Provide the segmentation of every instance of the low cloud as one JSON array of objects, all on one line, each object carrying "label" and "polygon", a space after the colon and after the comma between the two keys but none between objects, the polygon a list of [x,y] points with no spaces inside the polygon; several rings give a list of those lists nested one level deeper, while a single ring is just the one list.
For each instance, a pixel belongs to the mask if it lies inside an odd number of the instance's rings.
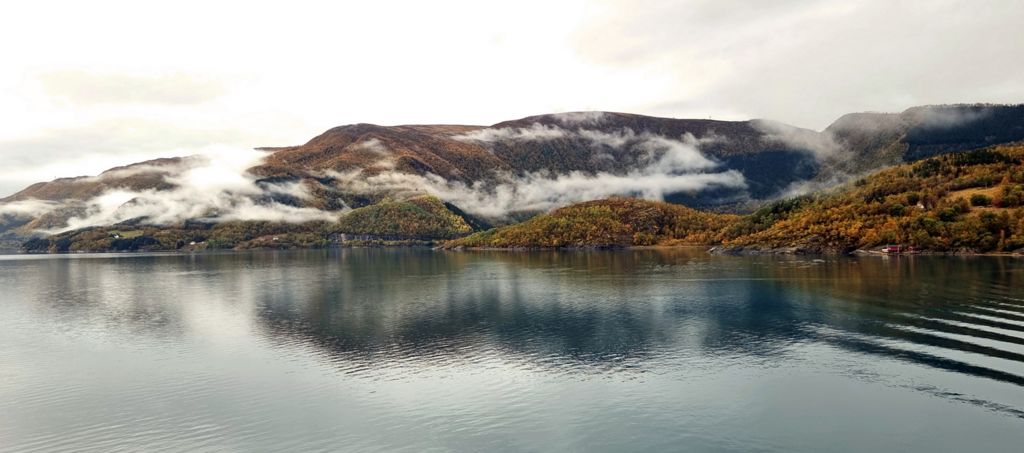
[{"label": "low cloud", "polygon": [[387,156],[391,154],[389,150],[379,139],[375,138],[370,139],[356,144],[356,148],[366,150],[378,154],[382,156]]},{"label": "low cloud", "polygon": [[770,120],[755,120],[751,121],[753,127],[765,134],[765,138],[771,141],[775,141],[794,149],[810,151],[819,159],[834,157],[840,154],[843,148],[829,132],[819,132],[801,128]]},{"label": "low cloud", "polygon": [[451,137],[457,140],[481,142],[486,145],[503,141],[546,141],[560,139],[582,141],[595,151],[595,158],[612,158],[613,156],[600,152],[602,147],[618,150],[630,150],[641,155],[641,164],[651,166],[652,173],[665,173],[717,167],[717,163],[707,158],[699,150],[699,146],[722,139],[715,136],[699,139],[688,133],[679,138],[672,138],[644,131],[639,133],[627,127],[608,132],[600,130],[583,128],[571,129],[535,123],[527,127],[486,128]]},{"label": "low cloud", "polygon": [[667,194],[690,191],[698,191],[715,187],[746,188],[742,174],[733,170],[711,173],[696,173],[677,175],[653,172],[646,169],[623,174],[574,172],[560,175],[533,173],[517,177],[506,176],[500,184],[488,186],[481,183],[471,184],[447,180],[434,174],[416,175],[392,172],[365,177],[356,172],[332,175],[341,187],[359,192],[385,192],[410,196],[428,194],[452,203],[470,213],[493,219],[503,219],[516,212],[541,212],[573,203],[604,198],[615,195],[632,196],[661,201]]},{"label": "low cloud", "polygon": [[744,177],[737,171],[675,175],[636,171],[621,175],[602,173],[592,175],[576,172],[553,177],[537,174],[528,175],[500,185],[489,191],[469,190],[463,186],[450,184],[443,186],[426,186],[437,196],[445,198],[466,210],[486,217],[499,218],[516,211],[545,211],[573,203],[603,198],[614,195],[635,196],[646,199],[663,200],[665,195],[678,192],[703,190],[712,187],[745,188]]},{"label": "low cloud", "polygon": [[633,130],[625,128],[619,131],[607,132],[596,130],[582,129],[577,132],[579,136],[591,142],[596,145],[601,145],[613,148],[620,148],[637,139],[637,135]]},{"label": "low cloud", "polygon": [[[93,226],[109,225],[130,220],[140,220],[145,224],[168,225],[190,220],[224,221],[233,220],[257,220],[298,223],[317,220],[332,221],[336,219],[337,213],[285,204],[274,200],[275,195],[283,195],[297,199],[310,199],[310,195],[300,183],[272,184],[259,184],[254,176],[247,173],[246,169],[260,162],[265,154],[259,151],[216,148],[186,159],[187,165],[169,168],[159,167],[159,171],[169,171],[165,179],[173,189],[133,191],[121,188],[110,190],[90,200],[67,203],[46,203],[34,200],[4,204],[0,212],[19,210],[36,216],[55,209],[73,204],[82,214],[69,218],[64,226],[43,232],[50,234]],[[114,170],[114,174],[140,170],[146,166]]]},{"label": "low cloud", "polygon": [[629,171],[588,173],[577,171],[561,174],[544,171],[520,175],[504,174],[496,175],[497,182],[467,184],[448,180],[433,174],[422,175],[388,172],[367,176],[358,171],[346,173],[330,173],[339,189],[359,193],[394,193],[408,195],[429,194],[450,202],[473,214],[499,219],[518,211],[545,211],[568,204],[616,195],[634,196],[661,201],[668,194],[724,187],[742,189],[746,187],[743,175],[735,170],[715,171],[719,164],[703,155],[699,149],[703,142],[688,134],[676,139],[646,132],[639,133],[627,128],[611,132],[583,129],[574,130],[536,124],[527,127],[485,129],[466,134],[461,139],[489,142],[500,140],[526,140],[543,141],[555,138],[588,141],[596,158],[614,159],[613,155],[602,152],[601,147],[627,152],[636,157],[637,167]]},{"label": "low cloud", "polygon": [[697,147],[699,142],[690,134],[684,135],[682,140],[671,139],[663,136],[648,134],[643,134],[641,141],[635,146],[646,152],[646,160],[650,163],[642,171],[652,174],[670,174],[689,171],[710,169],[719,165],[702,154]]},{"label": "low cloud", "polygon": [[794,182],[769,199],[764,201],[778,200],[797,197],[810,194],[823,192],[835,188],[848,181],[852,180],[855,177],[846,173],[839,172],[827,179],[817,180],[800,180]]},{"label": "low cloud", "polygon": [[552,116],[558,121],[564,125],[569,126],[595,126],[601,124],[604,120],[607,114],[601,111],[583,111],[579,112],[568,112],[553,114]]},{"label": "low cloud", "polygon": [[567,137],[569,133],[565,130],[556,126],[549,126],[538,123],[534,123],[528,127],[516,128],[512,127],[502,128],[488,128],[476,130],[462,134],[451,136],[455,140],[480,142],[489,143],[503,141],[540,141],[560,139]]},{"label": "low cloud", "polygon": [[0,204],[0,217],[9,216],[19,218],[36,217],[51,211],[61,206],[58,202],[43,200],[30,199],[28,200],[22,200]]},{"label": "low cloud", "polygon": [[233,144],[245,142],[245,134],[242,130],[202,127],[183,127],[164,122],[133,118],[117,118],[69,128],[56,128],[39,132],[31,136],[0,140],[0,155],[5,156],[4,165],[0,170],[0,197],[8,195],[30,184],[62,177],[96,174],[126,162],[137,162],[162,157],[180,156],[214,143]]},{"label": "low cloud", "polygon": [[368,152],[377,156],[378,158],[374,165],[377,169],[388,170],[393,169],[395,165],[394,153],[377,138],[369,138],[371,139],[356,143],[353,147],[354,150],[359,150]]},{"label": "low cloud", "polygon": [[927,107],[912,108],[905,113],[911,120],[921,127],[932,129],[944,129],[962,126],[985,118],[993,114],[993,110],[985,107],[965,106],[929,106]]},{"label": "low cloud", "polygon": [[[696,192],[712,188],[746,188],[743,174],[733,170],[719,169],[719,164],[701,153],[700,148],[707,140],[701,141],[688,134],[675,138],[625,128],[610,132],[536,125],[530,127],[490,129],[474,139],[499,140],[549,140],[555,137],[588,143],[593,156],[629,160],[616,171],[554,173],[543,171],[521,174],[501,173],[488,180],[469,184],[432,174],[419,175],[397,172],[386,165],[392,155],[379,140],[368,140],[360,144],[361,149],[380,155],[380,162],[371,166],[384,171],[365,172],[360,169],[345,173],[327,172],[322,175],[334,179],[330,184],[343,193],[385,195],[397,198],[429,194],[456,205],[470,213],[493,219],[507,219],[511,213],[545,211],[568,204],[618,195],[660,200],[673,193]],[[2,209],[36,215],[59,208],[73,207],[76,214],[64,226],[45,232],[50,233],[136,220],[155,225],[168,225],[195,219],[211,221],[258,220],[291,222],[332,221],[344,212],[294,206],[312,198],[304,182],[270,183],[260,182],[245,170],[259,163],[265,154],[256,150],[210,149],[202,154],[161,165],[145,164],[117,168],[87,179],[110,183],[118,178],[144,173],[161,172],[170,189],[133,191],[125,188],[112,189],[90,200],[73,202],[74,207],[33,201],[20,204],[5,205]]]}]

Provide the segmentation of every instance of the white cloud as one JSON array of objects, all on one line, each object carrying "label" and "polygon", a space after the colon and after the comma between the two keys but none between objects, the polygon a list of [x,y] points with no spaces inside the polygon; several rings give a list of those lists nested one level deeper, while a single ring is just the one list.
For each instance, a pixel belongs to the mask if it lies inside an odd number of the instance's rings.
[{"label": "white cloud", "polygon": [[174,122],[154,121],[137,118],[111,119],[69,128],[42,128],[29,135],[5,140],[0,136],[0,156],[5,164],[0,167],[0,198],[13,193],[33,183],[51,180],[60,177],[72,177],[95,174],[111,168],[157,158],[190,155],[198,149],[218,147],[226,152],[247,149],[243,144],[250,134],[242,130],[216,127],[216,125],[196,124],[185,126]]},{"label": "white cloud", "polygon": [[[648,166],[652,173],[668,173],[713,168],[718,164],[704,156],[697,150],[701,144],[720,139],[714,135],[698,141],[692,134],[686,134],[681,140],[662,136],[645,131],[638,133],[631,129],[625,128],[609,132],[582,128],[573,130],[533,122],[530,126],[522,127],[487,128],[453,136],[455,140],[478,141],[486,144],[503,141],[546,141],[560,139],[582,140],[589,143],[590,147],[607,147],[617,149],[631,148],[643,152]],[[610,158],[610,155],[600,153],[595,156],[601,158]],[[573,124],[582,124],[574,120]]]},{"label": "white cloud", "polygon": [[637,135],[632,129],[623,129],[618,131],[608,132],[598,130],[582,129],[577,132],[581,137],[596,145],[601,145],[613,148],[620,148],[637,139]]},{"label": "white cloud", "polygon": [[614,195],[626,195],[659,200],[672,193],[691,192],[723,187],[741,189],[746,187],[744,176],[736,171],[716,171],[717,164],[699,152],[700,142],[691,135],[674,139],[646,132],[637,133],[627,127],[614,133],[605,133],[584,129],[572,131],[554,126],[534,125],[521,128],[484,129],[485,133],[470,139],[488,142],[494,140],[549,140],[555,138],[582,140],[622,150],[627,148],[642,156],[638,168],[621,173],[600,172],[592,174],[577,171],[564,174],[538,172],[522,175],[500,174],[494,184],[480,182],[469,185],[430,174],[421,176],[394,172],[385,172],[368,177],[358,171],[343,174],[329,173],[344,190],[362,193],[386,192],[408,195],[431,194],[474,214],[499,220],[516,211],[543,211],[577,202],[604,198]]},{"label": "white cloud", "polygon": [[697,148],[697,141],[689,133],[681,140],[676,140],[661,136],[644,134],[644,138],[637,146],[647,152],[647,159],[649,164],[645,171],[652,174],[672,174],[678,172],[697,170],[704,170],[714,168],[717,164],[701,154]]},{"label": "white cloud", "polygon": [[7,215],[22,218],[35,217],[46,213],[60,206],[60,204],[56,202],[44,200],[29,199],[5,203],[0,203],[0,217]]},{"label": "white cloud", "polygon": [[914,109],[908,112],[908,115],[912,121],[922,127],[940,129],[953,127],[983,119],[991,115],[993,110],[983,107],[978,108],[932,108]]},{"label": "white cloud", "polygon": [[578,112],[565,112],[553,114],[554,118],[566,126],[595,126],[601,124],[606,116],[605,112],[597,111],[582,111]]},{"label": "white cloud", "polygon": [[[572,203],[622,194],[658,200],[671,193],[694,192],[716,187],[745,188],[744,177],[739,172],[717,170],[718,164],[700,153],[701,142],[688,134],[676,139],[624,128],[611,134],[584,129],[573,131],[554,126],[534,125],[522,128],[488,129],[489,136],[509,140],[547,140],[553,137],[586,141],[634,156],[637,163],[630,171],[588,173],[577,171],[561,174],[544,171],[517,175],[497,174],[495,180],[468,185],[458,181],[449,181],[435,174],[415,175],[396,172],[386,167],[380,173],[368,175],[359,170],[343,174],[328,172],[337,188],[350,193],[381,194],[398,197],[431,194],[474,214],[499,219],[517,211],[542,211]],[[260,163],[267,152],[251,150],[212,147],[172,165],[138,165],[116,169],[86,179],[97,180],[129,176],[137,173],[159,171],[171,189],[134,191],[126,188],[114,188],[90,200],[52,203],[31,200],[0,205],[0,214],[10,214],[22,217],[60,208],[72,208],[78,213],[64,225],[45,232],[52,233],[141,219],[145,224],[166,225],[193,219],[214,221],[237,220],[262,220],[300,223],[313,220],[332,221],[345,210],[332,212],[283,204],[273,200],[276,194],[307,201],[312,198],[303,182],[261,183],[245,170]],[[380,140],[371,139],[359,144],[359,148],[387,157],[390,153]]]},{"label": "white cloud", "polygon": [[287,205],[265,199],[274,194],[286,194],[303,200],[310,197],[301,185],[294,184],[260,186],[245,170],[258,163],[266,154],[253,150],[236,150],[213,148],[204,150],[204,154],[193,158],[193,163],[166,177],[167,181],[174,185],[174,189],[134,191],[123,189],[114,189],[94,198],[80,203],[84,214],[70,218],[66,225],[47,232],[52,233],[92,226],[109,225],[133,219],[144,219],[146,224],[167,225],[193,219],[203,219],[213,221],[238,220],[261,220],[298,223],[316,220],[334,221],[339,213]]},{"label": "white cloud", "polygon": [[819,159],[834,157],[840,154],[843,148],[830,133],[813,131],[770,120],[753,120],[752,126],[765,134],[765,139],[781,143],[788,147],[812,152]]},{"label": "white cloud", "polygon": [[486,128],[452,136],[453,139],[464,141],[477,141],[486,143],[504,141],[540,141],[560,139],[568,136],[568,132],[565,130],[556,126],[550,126],[538,123],[532,123],[529,127]]},{"label": "white cloud", "polygon": [[334,174],[344,187],[365,192],[388,191],[409,195],[428,194],[452,203],[470,213],[498,220],[516,211],[544,211],[577,202],[604,198],[615,195],[626,195],[658,200],[671,193],[706,190],[715,187],[745,188],[743,174],[733,171],[673,175],[655,172],[645,169],[622,174],[573,172],[561,175],[534,173],[519,177],[508,177],[492,188],[479,184],[468,185],[429,174],[424,176],[389,172],[365,178],[356,174]]},{"label": "white cloud", "polygon": [[358,143],[356,147],[359,149],[364,149],[379,155],[383,157],[390,156],[391,154],[390,150],[378,139],[372,137],[371,139]]}]

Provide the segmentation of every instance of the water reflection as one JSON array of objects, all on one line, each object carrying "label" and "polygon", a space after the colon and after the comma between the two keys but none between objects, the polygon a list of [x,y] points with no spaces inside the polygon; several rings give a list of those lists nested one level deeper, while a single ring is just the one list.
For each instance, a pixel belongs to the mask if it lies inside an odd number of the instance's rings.
[{"label": "water reflection", "polygon": [[[339,365],[362,369],[411,358],[436,363],[439,355],[451,360],[491,349],[520,360],[560,368],[619,362],[642,364],[641,358],[663,354],[714,355],[718,361],[737,357],[767,363],[794,343],[817,341],[850,350],[1021,384],[1019,376],[927,354],[880,345],[879,341],[898,340],[917,345],[956,350],[1024,363],[1019,352],[942,336],[952,334],[1020,345],[1024,340],[1012,333],[1024,329],[1005,295],[1022,277],[1007,259],[948,260],[929,258],[892,263],[874,259],[825,261],[709,258],[692,251],[661,250],[615,253],[489,253],[475,254],[395,253],[371,250],[324,257],[332,263],[319,285],[300,285],[284,292],[259,291],[260,321],[270,339],[310,342],[337,356]],[[985,286],[957,283],[945,278],[953,270],[962,281],[988,280]],[[993,303],[1010,310],[992,311]]]},{"label": "water reflection", "polygon": [[[711,257],[699,249],[649,249],[617,252],[455,252],[410,249],[348,249],[199,255],[0,258],[0,287],[5,288],[0,316],[8,321],[0,337],[8,347],[0,352],[0,367],[9,369],[12,384],[0,384],[0,400],[24,412],[60,399],[61,376],[48,377],[50,385],[26,390],[26,356],[50,354],[54,347],[71,357],[128,350],[180,366],[253,357],[258,364],[293,359],[304,368],[326,367],[337,374],[318,384],[310,394],[294,393],[291,398],[314,398],[333,382],[380,387],[442,380],[480,373],[479,392],[491,391],[492,402],[481,401],[478,411],[509,404],[534,417],[547,403],[501,389],[511,376],[544,376],[564,391],[570,383],[597,379],[623,383],[633,401],[682,398],[681,386],[702,382],[770,382],[805,373],[821,380],[820,385],[837,393],[847,379],[912,392],[1014,419],[1024,418],[1024,261],[1012,258],[939,258],[939,257],[809,259],[779,257]],[[204,364],[179,391],[199,392],[197,385],[213,387],[200,391],[210,398],[219,386],[278,371],[269,365],[238,365],[209,372]],[[389,405],[362,408],[379,418],[431,417],[438,412],[465,410],[436,401],[422,412],[395,414]],[[680,426],[659,426],[679,414],[663,407],[660,416],[667,418],[647,428],[665,436]],[[45,373],[74,373],[76,363],[54,361],[45,365]],[[138,383],[138,391],[179,397]],[[17,428],[0,428],[0,438],[17,434]],[[810,410],[799,398],[784,405]],[[273,394],[253,398],[270,405]],[[626,387],[639,378],[647,387]],[[84,388],[67,386],[69,395]]]},{"label": "water reflection", "polygon": [[[261,336],[275,342],[306,342],[337,356],[337,363],[362,369],[412,359],[435,363],[440,355],[452,361],[485,351],[558,368],[610,362],[633,362],[667,352],[765,361],[800,342],[821,341],[843,348],[1019,383],[1018,376],[965,365],[960,368],[939,357],[878,345],[879,340],[890,339],[941,349],[950,349],[1024,363],[1024,355],[1012,348],[1024,344],[1024,302],[1010,296],[1024,284],[1020,260],[997,258],[810,259],[710,257],[695,249],[656,249],[620,252],[449,253],[426,250],[351,249],[347,250],[165,256],[115,256],[103,259],[0,260],[1,283],[36,289],[18,296],[48,317],[146,336],[184,335],[196,327],[186,320],[189,304],[228,304],[229,316],[251,316]],[[1010,347],[976,344],[972,339],[990,340]]]}]

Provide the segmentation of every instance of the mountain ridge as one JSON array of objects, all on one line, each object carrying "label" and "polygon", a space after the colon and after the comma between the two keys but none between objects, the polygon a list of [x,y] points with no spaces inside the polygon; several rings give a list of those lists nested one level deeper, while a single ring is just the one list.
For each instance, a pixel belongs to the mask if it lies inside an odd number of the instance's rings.
[{"label": "mountain ridge", "polygon": [[[262,160],[233,173],[213,175],[236,181],[234,186],[189,187],[192,172],[207,171],[208,159],[196,156],[148,161],[110,169],[96,176],[65,178],[35,184],[0,200],[0,239],[16,240],[48,231],[132,222],[158,226],[200,221],[252,220],[297,222],[329,220],[354,209],[430,195],[457,211],[467,213],[480,225],[499,225],[521,220],[559,206],[617,195],[655,198],[702,209],[748,212],[771,200],[831,187],[880,168],[932,156],[1024,140],[1024,105],[962,105],[914,107],[899,113],[862,112],[844,115],[820,132],[762,119],[739,121],[664,118],[616,112],[575,112],[529,116],[490,125],[414,125],[382,126],[364,123],[334,127],[297,146],[258,148],[266,153]],[[104,199],[122,193],[124,201]]]}]

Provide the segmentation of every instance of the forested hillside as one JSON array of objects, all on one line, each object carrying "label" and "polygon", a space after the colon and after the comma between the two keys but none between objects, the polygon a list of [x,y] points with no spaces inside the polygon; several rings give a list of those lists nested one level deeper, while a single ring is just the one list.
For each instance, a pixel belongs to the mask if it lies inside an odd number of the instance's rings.
[{"label": "forested hillside", "polygon": [[922,251],[976,253],[1024,251],[1024,145],[1012,145],[946,155],[890,168],[827,192],[776,201],[746,216],[713,214],[661,203],[624,199],[611,199],[572,205],[519,224],[480,233],[448,243],[447,247],[560,247],[701,244],[722,246],[718,250],[731,253],[843,253],[890,244],[910,245]]},{"label": "forested hillside", "polygon": [[485,247],[508,248],[531,247],[612,247],[658,245],[691,245],[710,244],[718,241],[718,232],[739,220],[739,216],[727,214],[708,213],[673,204],[628,198],[612,198],[577,204],[558,209],[548,214],[543,214],[521,223],[480,233],[448,243],[445,247]]},{"label": "forested hillside", "polygon": [[303,248],[336,245],[420,245],[431,244],[436,240],[453,238],[465,235],[474,230],[470,225],[475,220],[451,209],[437,198],[425,196],[403,201],[386,201],[370,206],[353,210],[341,216],[337,222],[318,221],[301,223],[256,221],[206,222],[191,222],[159,227],[141,224],[124,223],[108,227],[87,228],[42,238],[29,239],[22,247],[27,252],[44,253],[122,251],[182,251],[259,248]]},{"label": "forested hillside", "polygon": [[835,193],[813,195],[775,203],[745,217],[722,235],[721,240],[726,246],[764,248],[799,247],[809,251],[847,252],[859,248],[869,248],[891,243],[907,244],[925,250],[941,252],[1012,252],[1024,247],[1024,146],[1016,145],[971,151],[932,158],[887,169],[839,188]]},{"label": "forested hillside", "polygon": [[[730,251],[797,247],[801,250],[840,252],[895,241],[937,251],[1002,251],[1019,249],[1019,145],[998,146],[1024,140],[1024,106],[972,104],[916,107],[900,113],[861,113],[846,115],[820,133],[766,120],[732,121],[663,118],[612,112],[581,112],[533,116],[488,126],[446,125],[381,126],[360,123],[331,129],[302,145],[242,152],[243,159],[212,155],[154,160],[112,169],[99,175],[67,178],[36,184],[0,201],[0,249],[24,245],[30,251],[118,250],[319,246],[348,240],[352,243],[427,243],[446,240],[547,214],[510,229],[466,239],[463,243],[484,246],[638,245],[656,243],[715,243]],[[707,211],[747,214],[743,216],[720,216],[650,203],[621,201],[625,197],[656,199]],[[598,203],[557,210],[571,204],[605,199]]]}]

